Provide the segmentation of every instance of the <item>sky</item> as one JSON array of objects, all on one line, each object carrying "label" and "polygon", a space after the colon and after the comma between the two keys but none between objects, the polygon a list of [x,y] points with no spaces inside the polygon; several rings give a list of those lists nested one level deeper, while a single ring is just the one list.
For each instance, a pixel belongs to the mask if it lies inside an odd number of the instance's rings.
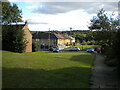
[{"label": "sky", "polygon": [[44,31],[53,30],[57,30],[61,31],[70,30],[70,27],[72,27],[72,30],[88,30],[88,26],[90,25],[90,20],[94,17],[92,16],[96,16],[99,9],[104,8],[106,11],[106,13],[111,14],[114,12],[114,13],[117,17],[118,13],[118,0],[114,0],[114,3],[113,0],[106,0],[104,3],[104,0],[97,1],[93,0],[86,1],[84,0],[76,1],[78,0],[69,0],[69,2],[66,0],[45,0],[47,1],[39,0],[9,0],[9,2],[17,4],[17,5],[22,12],[23,15],[21,16],[24,18],[22,18],[25,23],[26,19],[29,23],[29,27],[30,31]]}]

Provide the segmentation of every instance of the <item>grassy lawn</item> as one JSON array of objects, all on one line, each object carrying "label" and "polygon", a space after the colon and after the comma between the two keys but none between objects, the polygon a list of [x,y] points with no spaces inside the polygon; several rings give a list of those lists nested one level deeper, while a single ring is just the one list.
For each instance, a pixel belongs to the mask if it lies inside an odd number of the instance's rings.
[{"label": "grassy lawn", "polygon": [[[100,45],[78,45],[74,47],[79,47],[81,51],[82,50],[86,50],[87,48],[91,48],[100,47]],[[70,48],[65,48],[67,49],[63,49],[66,50],[70,50]]]},{"label": "grassy lawn", "polygon": [[2,78],[3,80],[2,85],[3,83],[3,88],[89,88],[89,80],[91,73],[91,69],[95,56],[93,53],[52,53],[41,51],[42,52],[23,53],[15,53],[6,51],[2,51],[2,56],[3,54],[2,60],[3,66],[2,64],[3,70],[3,74]]}]

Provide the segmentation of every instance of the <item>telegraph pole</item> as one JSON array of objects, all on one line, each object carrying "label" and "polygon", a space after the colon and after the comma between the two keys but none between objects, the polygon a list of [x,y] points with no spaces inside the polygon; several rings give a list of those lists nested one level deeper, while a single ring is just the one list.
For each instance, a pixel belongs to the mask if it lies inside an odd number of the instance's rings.
[{"label": "telegraph pole", "polygon": [[49,29],[49,50],[50,48],[50,27]]},{"label": "telegraph pole", "polygon": [[70,27],[70,34],[71,36],[72,27]]}]

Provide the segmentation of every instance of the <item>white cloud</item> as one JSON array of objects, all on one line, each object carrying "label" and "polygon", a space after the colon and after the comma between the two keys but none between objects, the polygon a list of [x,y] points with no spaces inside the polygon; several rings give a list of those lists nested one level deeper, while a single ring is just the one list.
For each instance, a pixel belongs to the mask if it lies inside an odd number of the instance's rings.
[{"label": "white cloud", "polygon": [[32,19],[30,20],[29,21],[29,29],[32,31],[37,31],[35,30],[40,31],[48,31],[50,27],[51,30],[69,30],[70,26],[71,27],[76,30],[88,30],[87,26],[89,21],[90,21],[90,17],[91,19],[93,15],[90,15],[82,10],[75,10],[77,11],[72,11],[67,13],[55,15],[48,15],[38,14],[38,16],[36,17],[28,17],[23,19]]},{"label": "white cloud", "polygon": [[22,0],[7,0],[10,2],[20,2]]},{"label": "white cloud", "polygon": [[[35,3],[31,3],[31,6],[26,6],[25,9],[27,9],[30,13],[23,17],[24,22],[26,20],[30,21],[29,22],[29,29],[32,31],[44,31],[49,30],[49,27],[52,30],[69,30],[70,26],[71,27],[76,30],[85,30],[89,29],[87,27],[88,23],[93,16],[97,14],[97,10],[98,10],[103,7],[104,8],[110,13],[112,11],[118,12],[116,11],[117,5],[116,7],[117,3],[102,3],[104,2],[98,3],[85,3],[85,0],[83,4],[83,2],[79,3],[78,2],[76,3],[59,3],[53,2],[49,3],[47,2],[41,3],[43,2]],[[31,12],[30,11],[34,10],[35,11]],[[30,0],[26,0],[28,1]]]},{"label": "white cloud", "polygon": [[33,9],[37,7],[38,6],[33,5],[31,6],[26,6],[27,9]]},{"label": "white cloud", "polygon": [[[24,2],[118,2],[120,0],[8,0],[11,1]],[[6,0],[1,0],[4,1]]]}]

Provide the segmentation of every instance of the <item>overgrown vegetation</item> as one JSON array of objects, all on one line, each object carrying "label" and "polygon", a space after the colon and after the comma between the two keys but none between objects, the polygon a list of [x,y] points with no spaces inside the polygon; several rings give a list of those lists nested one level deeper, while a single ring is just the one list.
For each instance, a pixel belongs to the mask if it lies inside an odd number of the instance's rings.
[{"label": "overgrown vegetation", "polygon": [[95,56],[93,53],[50,53],[46,51],[37,52],[27,53],[16,53],[4,51],[2,53],[3,57],[2,74],[3,74],[2,81],[3,88],[89,88],[89,81],[91,73],[91,70]]}]

